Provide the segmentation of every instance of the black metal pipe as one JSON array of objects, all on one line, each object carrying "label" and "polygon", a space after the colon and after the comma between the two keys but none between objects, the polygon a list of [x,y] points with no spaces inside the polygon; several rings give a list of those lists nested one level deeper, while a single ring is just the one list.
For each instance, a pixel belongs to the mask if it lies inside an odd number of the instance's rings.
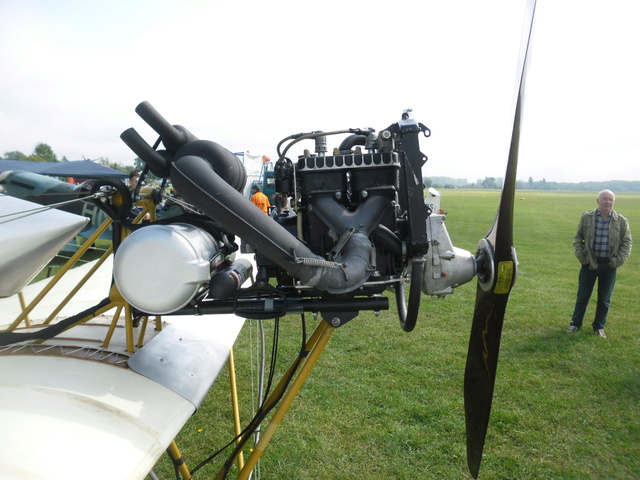
[{"label": "black metal pipe", "polygon": [[179,125],[171,125],[149,102],[145,101],[139,104],[134,111],[155,131],[159,134],[166,149],[171,153],[176,153],[176,151],[187,143],[199,139],[185,128]]},{"label": "black metal pipe", "polygon": [[[244,299],[235,303],[231,300],[227,301],[212,301],[206,300],[194,306],[186,307],[165,315],[200,315],[239,314],[246,313],[253,312],[257,315],[271,310],[280,311],[284,314],[292,314],[306,312],[325,312],[346,311],[350,312],[369,311],[381,311],[389,309],[389,299],[385,297],[362,297],[347,299],[287,298],[285,299],[271,299],[267,302],[263,299]],[[266,303],[274,305],[267,310]],[[282,309],[286,301],[286,309]]]},{"label": "black metal pipe", "polygon": [[166,152],[160,152],[153,149],[138,133],[135,129],[129,128],[122,133],[120,137],[123,141],[139,158],[143,160],[153,174],[161,178],[168,178],[171,166],[171,156]]}]

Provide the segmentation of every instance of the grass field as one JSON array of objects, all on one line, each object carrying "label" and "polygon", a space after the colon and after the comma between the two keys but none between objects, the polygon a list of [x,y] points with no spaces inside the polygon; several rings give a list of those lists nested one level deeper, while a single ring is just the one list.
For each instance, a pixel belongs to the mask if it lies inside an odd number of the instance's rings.
[{"label": "grass field", "polygon": [[[640,332],[637,300],[640,275],[640,254],[636,251],[620,270],[607,326],[607,340],[594,336],[589,329],[595,307],[590,306],[583,330],[576,334],[566,334],[577,288],[578,263],[573,254],[572,242],[580,213],[595,206],[596,193],[577,193],[517,191],[514,235],[520,263],[519,275],[507,309],[493,408],[480,474],[480,479],[640,479]],[[401,330],[393,307],[379,316],[364,314],[337,330],[266,451],[260,465],[261,478],[270,480],[329,479],[467,479],[462,384],[475,292],[475,282],[459,288],[454,295],[444,299],[424,298],[417,327],[411,334]],[[198,413],[192,418],[176,440],[190,468],[233,438],[227,371],[217,381]],[[477,242],[488,230],[496,211],[499,193],[492,191],[443,190],[442,207],[448,212],[447,225],[455,245],[475,252]],[[244,425],[251,413],[251,357],[257,355],[248,322],[234,349]],[[300,344],[300,318],[288,317],[281,320],[279,372],[288,366]],[[629,219],[632,231],[640,225],[640,195],[618,195],[615,208]],[[197,472],[196,478],[213,478],[221,463],[221,458]],[[155,470],[162,479],[173,478],[173,468],[163,459]],[[314,320],[308,315],[309,328]]]}]

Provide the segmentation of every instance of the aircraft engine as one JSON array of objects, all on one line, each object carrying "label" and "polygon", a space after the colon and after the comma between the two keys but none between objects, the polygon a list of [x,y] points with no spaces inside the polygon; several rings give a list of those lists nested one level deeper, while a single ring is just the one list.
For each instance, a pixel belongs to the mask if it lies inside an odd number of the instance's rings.
[{"label": "aircraft engine", "polygon": [[[430,129],[410,118],[409,110],[404,112],[401,119],[378,133],[369,128],[294,134],[280,142],[274,170],[276,195],[291,201],[292,211],[272,218],[254,205],[241,193],[247,176],[232,153],[215,143],[199,140],[182,127],[171,125],[146,101],[135,109],[158,134],[166,150],[155,150],[130,128],[120,136],[155,174],[171,180],[184,199],[213,221],[217,230],[241,238],[244,253],[255,253],[257,272],[252,292],[245,292],[225,305],[239,315],[273,317],[295,307],[318,312],[334,326],[340,326],[355,317],[360,310],[379,310],[388,308],[385,290],[395,290],[401,326],[408,332],[415,326],[421,294],[444,296],[476,275],[477,261],[471,253],[454,247],[444,226],[444,215],[433,215],[425,200],[422,170],[427,158],[419,149],[419,136],[429,137]],[[165,226],[160,229],[145,227],[125,241],[116,255],[118,274],[116,281],[126,299],[139,310],[149,313],[189,313],[183,308],[204,288],[217,267],[208,270],[205,264],[218,255],[213,241],[187,241],[201,246],[196,254],[185,248],[183,253],[168,253],[180,241],[171,240],[185,227]],[[219,312],[223,305],[215,295],[219,290],[211,288],[195,308],[198,313]],[[155,276],[169,275],[166,288],[141,288],[140,284],[152,260]],[[304,140],[315,143],[314,154],[307,150],[293,162],[285,155],[292,146]],[[327,140],[341,134],[342,142],[328,154]],[[263,303],[272,311],[254,312]],[[156,237],[163,239],[167,247],[156,246]],[[407,307],[404,289],[411,284]],[[236,293],[233,288],[222,296],[230,297]],[[250,314],[243,310],[243,300],[249,306]],[[241,265],[232,272],[246,271]]]}]

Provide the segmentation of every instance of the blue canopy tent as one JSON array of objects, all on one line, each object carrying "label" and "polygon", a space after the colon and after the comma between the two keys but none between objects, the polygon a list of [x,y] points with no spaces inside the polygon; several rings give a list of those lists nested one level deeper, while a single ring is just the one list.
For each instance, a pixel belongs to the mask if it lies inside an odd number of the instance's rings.
[{"label": "blue canopy tent", "polygon": [[127,178],[127,174],[102,165],[97,164],[90,160],[84,160],[61,162],[41,162],[10,160],[0,160],[0,172],[9,171],[25,171],[49,176],[64,177],[71,177],[83,179],[108,178]]},{"label": "blue canopy tent", "polygon": [[35,173],[40,173],[40,171],[43,167],[43,165],[47,165],[50,163],[48,162],[20,161],[21,160],[8,160],[0,159],[0,172],[9,171],[25,171]]}]

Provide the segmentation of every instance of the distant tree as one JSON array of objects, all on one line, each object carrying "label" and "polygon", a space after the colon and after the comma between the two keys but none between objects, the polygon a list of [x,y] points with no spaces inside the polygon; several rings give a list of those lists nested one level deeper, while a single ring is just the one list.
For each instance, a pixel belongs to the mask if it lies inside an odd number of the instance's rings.
[{"label": "distant tree", "polygon": [[94,159],[85,159],[93,162],[102,166],[108,167],[120,172],[126,173],[128,174],[133,168],[124,166],[116,162],[111,162],[108,157],[99,157]]},{"label": "distant tree", "polygon": [[121,172],[128,173],[132,170],[130,167],[126,167],[116,162],[110,162],[108,158],[106,157],[102,157],[99,159],[95,161],[99,163],[102,165],[113,169]]},{"label": "distant tree", "polygon": [[138,157],[137,156],[134,160],[134,168],[130,170],[136,169],[142,171],[146,165],[144,161]]},{"label": "distant tree", "polygon": [[485,177],[485,178],[482,182],[482,187],[485,189],[495,189],[499,188],[495,177]]},{"label": "distant tree", "polygon": [[433,186],[433,181],[431,178],[425,177],[427,178],[423,178],[423,180],[424,188],[427,189]]},{"label": "distant tree", "polygon": [[63,156],[61,160],[59,160],[63,162],[67,162],[69,161],[66,156]]},{"label": "distant tree", "polygon": [[529,177],[528,184],[529,184],[529,188],[533,189],[534,185],[534,182],[533,177]]},{"label": "distant tree", "polygon": [[108,157],[99,157],[95,159],[92,159],[92,161],[98,164],[103,166],[112,167],[112,165],[109,160]]},{"label": "distant tree", "polygon": [[38,143],[34,149],[33,153],[28,159],[32,161],[45,162],[58,162],[57,157],[50,146],[44,143]]},{"label": "distant tree", "polygon": [[12,160],[23,160],[21,161],[27,160],[28,157],[26,155],[19,151],[12,151],[8,152],[5,152],[3,159]]}]

